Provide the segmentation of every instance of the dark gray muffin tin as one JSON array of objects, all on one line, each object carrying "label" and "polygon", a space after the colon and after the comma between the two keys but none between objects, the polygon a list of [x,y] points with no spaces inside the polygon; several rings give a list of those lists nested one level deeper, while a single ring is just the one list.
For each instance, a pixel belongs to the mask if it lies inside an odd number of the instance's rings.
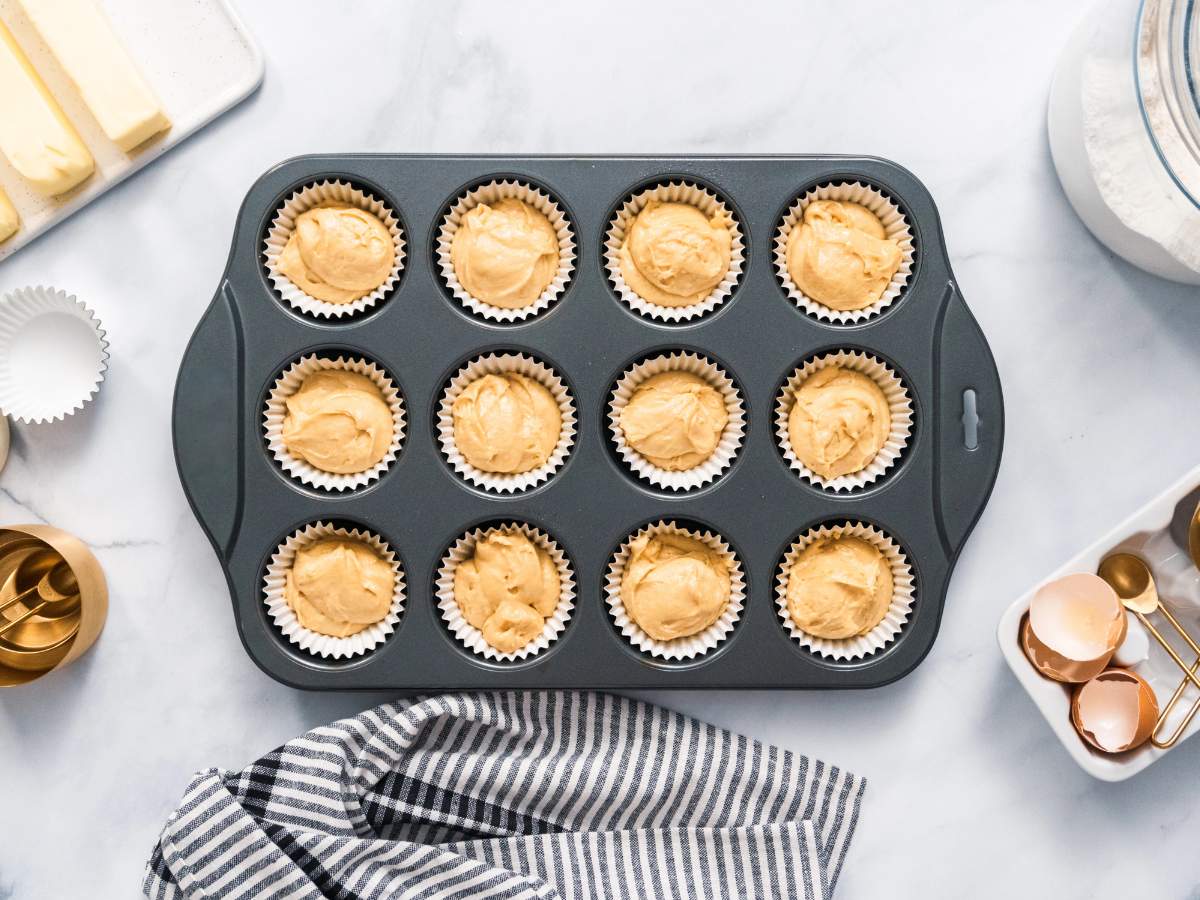
[{"label": "dark gray muffin tin", "polygon": [[[272,677],[297,688],[420,690],[483,688],[859,688],[885,685],[914,669],[933,646],[953,565],[991,491],[1002,453],[1002,390],[990,350],[954,282],[935,205],[922,183],[894,162],[868,157],[541,157],[396,155],[313,155],[285,161],[254,183],[239,212],[227,267],[182,359],[175,393],[172,436],[184,490],[227,575],[239,634],[251,658]],[[616,208],[635,191],[672,178],[690,180],[717,192],[737,215],[746,241],[746,266],[733,297],[703,318],[668,326],[640,316],[619,301],[603,267],[603,235]],[[898,202],[912,226],[917,259],[906,292],[881,314],[856,326],[834,326],[807,315],[786,296],[773,267],[773,237],[793,199],[817,184],[857,180],[871,184]],[[578,410],[578,435],[567,462],[550,481],[518,495],[490,495],[454,474],[438,447],[434,422],[442,388],[463,363],[490,351],[524,351],[551,365],[568,382]],[[284,367],[306,353],[356,354],[385,367],[404,395],[408,426],[400,456],[381,478],[358,491],[334,493],[308,488],[284,472],[267,451],[262,422],[266,394]],[[443,213],[467,189],[503,177],[524,180],[551,194],[570,217],[578,247],[574,273],[562,297],[540,316],[499,326],[476,317],[453,299],[438,269],[433,246]],[[577,585],[576,608],[564,633],[544,652],[520,663],[490,663],[463,647],[446,631],[432,588],[441,557],[458,536],[478,525],[505,521],[528,522],[550,533],[570,557]],[[604,575],[615,549],[633,530],[661,518],[706,528],[729,540],[746,570],[747,605],[731,637],[699,659],[667,663],[638,651],[616,630],[603,596]],[[815,354],[845,348],[870,352],[902,377],[915,403],[913,434],[897,466],[864,490],[849,493],[822,491],[790,471],[775,441],[775,396],[794,367]],[[405,610],[395,632],[372,652],[347,660],[323,660],[291,645],[266,615],[262,581],[270,556],[292,532],[316,520],[366,527],[384,538],[402,559],[408,589]],[[387,203],[402,220],[407,254],[399,286],[380,303],[354,318],[317,319],[298,312],[279,300],[263,264],[263,239],[282,201],[301,186],[334,177],[349,181]],[[715,482],[687,494],[656,490],[628,471],[612,446],[605,415],[612,385],[628,365],[651,354],[685,349],[715,360],[739,385],[746,405],[746,436],[734,464]],[[915,605],[898,639],[866,659],[840,663],[814,655],[790,638],[778,616],[774,588],[781,557],[797,535],[819,523],[867,521],[902,545],[915,574]],[[979,420],[977,446],[968,450],[963,396],[974,390]]]}]

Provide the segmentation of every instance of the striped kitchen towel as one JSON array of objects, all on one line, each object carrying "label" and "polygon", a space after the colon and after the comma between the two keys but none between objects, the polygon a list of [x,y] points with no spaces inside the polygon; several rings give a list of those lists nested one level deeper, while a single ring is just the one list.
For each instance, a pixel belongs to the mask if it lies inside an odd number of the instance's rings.
[{"label": "striped kitchen towel", "polygon": [[386,704],[292,740],[239,773],[213,769],[198,774],[166,824],[148,865],[143,888],[150,900],[192,898],[381,900],[385,898],[529,898],[575,900],[648,900],[652,898],[830,898],[856,824],[865,781],[839,769],[762,744],[658,707],[613,695],[572,692],[458,693]]}]

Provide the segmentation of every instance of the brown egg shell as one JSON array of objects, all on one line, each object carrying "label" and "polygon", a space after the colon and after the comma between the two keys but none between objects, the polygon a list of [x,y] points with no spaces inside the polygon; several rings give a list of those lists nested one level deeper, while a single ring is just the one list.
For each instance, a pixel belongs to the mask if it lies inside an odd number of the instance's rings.
[{"label": "brown egg shell", "polygon": [[[1089,746],[1102,753],[1109,755],[1123,753],[1135,749],[1145,743],[1152,736],[1160,711],[1156,695],[1148,682],[1132,670],[1120,668],[1110,668],[1101,673],[1087,683],[1079,685],[1073,690],[1071,704],[1071,721],[1076,730]],[[1116,750],[1110,750],[1100,746],[1083,724],[1080,717],[1080,696],[1091,681],[1111,678],[1136,682],[1138,686],[1138,722],[1132,739],[1124,746]]]},{"label": "brown egg shell", "polygon": [[1059,682],[1071,684],[1080,684],[1088,681],[1105,671],[1116,649],[1124,640],[1127,629],[1127,617],[1122,615],[1119,634],[1114,647],[1106,653],[1096,659],[1084,661],[1072,660],[1056,652],[1039,640],[1033,631],[1028,613],[1022,619],[1020,629],[1020,642],[1026,656],[1037,671],[1043,676]]}]

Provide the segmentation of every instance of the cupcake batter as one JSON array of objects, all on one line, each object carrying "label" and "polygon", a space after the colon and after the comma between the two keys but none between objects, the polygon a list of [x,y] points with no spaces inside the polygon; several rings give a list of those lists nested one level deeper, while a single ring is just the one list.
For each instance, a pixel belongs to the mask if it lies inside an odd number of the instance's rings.
[{"label": "cupcake batter", "polygon": [[622,602],[631,619],[654,640],[667,641],[696,634],[711,626],[724,611],[730,599],[731,582],[726,559],[704,543],[688,536],[669,532],[643,535],[632,541],[621,586]]},{"label": "cupcake batter", "polygon": [[728,421],[728,414],[723,397],[719,392],[697,375],[687,372],[672,371],[660,373],[647,379],[637,387],[619,417],[620,428],[629,446],[659,468],[675,471],[690,469],[706,461],[716,448]]},{"label": "cupcake batter", "polygon": [[395,260],[395,245],[391,234],[381,220],[371,213],[345,204],[327,203],[306,211],[297,217],[295,226],[277,261],[277,269],[310,297],[330,303],[345,304],[366,296],[382,285],[390,276]]},{"label": "cupcake batter", "polygon": [[619,253],[620,270],[625,283],[639,296],[648,302],[665,307],[688,306],[704,300],[721,282],[730,268],[732,236],[726,220],[721,216],[708,217],[696,207],[686,203],[650,200],[629,225]]},{"label": "cupcake batter", "polygon": [[788,271],[792,280],[805,295],[835,310],[859,310],[870,306],[879,300],[901,264],[902,253],[897,243],[887,237],[883,224],[875,214],[860,204],[828,200],[818,200],[809,204],[804,211],[803,222],[789,232],[786,253]]},{"label": "cupcake batter", "polygon": [[511,474],[527,472],[544,465],[558,443],[563,420],[558,404],[547,388],[531,378],[515,372],[486,375],[471,382],[453,402],[452,411],[455,444],[469,464],[485,472]]},{"label": "cupcake batter", "polygon": [[340,369],[322,369],[308,375],[295,393],[285,401],[286,411],[282,427],[282,441],[290,454],[304,460],[321,471],[337,474],[351,474],[369,470],[386,456],[393,439],[394,425],[392,412],[376,384],[362,374]]},{"label": "cupcake batter", "polygon": [[473,556],[454,567],[454,598],[467,622],[479,630],[488,644],[501,653],[516,652],[538,637],[544,629],[546,619],[556,611],[560,598],[560,582],[557,567],[548,553],[519,531],[493,531],[476,543]]},{"label": "cupcake batter", "polygon": [[466,213],[451,242],[451,260],[455,274],[463,288],[474,298],[490,305],[510,309],[520,308],[534,303],[554,280],[560,261],[557,233],[546,215],[515,197],[488,204],[480,204]]},{"label": "cupcake batter", "polygon": [[887,441],[891,427],[891,411],[887,400],[878,384],[865,374],[833,364],[819,370],[806,379],[795,393],[795,400],[789,416],[789,442],[796,457],[815,474],[828,479],[861,471],[870,464]]},{"label": "cupcake batter", "polygon": [[882,621],[891,603],[894,587],[890,565],[878,548],[863,539],[851,536],[815,540],[798,554],[791,568],[786,590],[789,615],[798,628],[813,636],[831,639],[843,639],[866,634]]},{"label": "cupcake batter", "polygon": [[377,555],[371,547],[358,540],[329,537],[297,550],[292,568],[286,573],[285,599],[304,628],[332,637],[346,637],[357,633],[384,619],[392,605],[395,582],[392,566]]}]

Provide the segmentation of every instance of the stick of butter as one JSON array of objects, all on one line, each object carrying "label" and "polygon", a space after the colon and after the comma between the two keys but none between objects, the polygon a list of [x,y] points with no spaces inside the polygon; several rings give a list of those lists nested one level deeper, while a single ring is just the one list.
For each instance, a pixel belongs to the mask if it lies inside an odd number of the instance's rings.
[{"label": "stick of butter", "polygon": [[49,196],[60,194],[74,187],[90,175],[94,167],[93,158],[7,28],[0,21],[0,150],[18,172],[32,183],[37,190]]},{"label": "stick of butter", "polygon": [[16,233],[20,225],[19,215],[4,190],[0,187],[0,244],[5,241]]},{"label": "stick of butter", "polygon": [[113,31],[106,17],[93,0],[18,0],[29,20],[72,82],[107,136],[127,153],[171,126],[170,120]]}]

